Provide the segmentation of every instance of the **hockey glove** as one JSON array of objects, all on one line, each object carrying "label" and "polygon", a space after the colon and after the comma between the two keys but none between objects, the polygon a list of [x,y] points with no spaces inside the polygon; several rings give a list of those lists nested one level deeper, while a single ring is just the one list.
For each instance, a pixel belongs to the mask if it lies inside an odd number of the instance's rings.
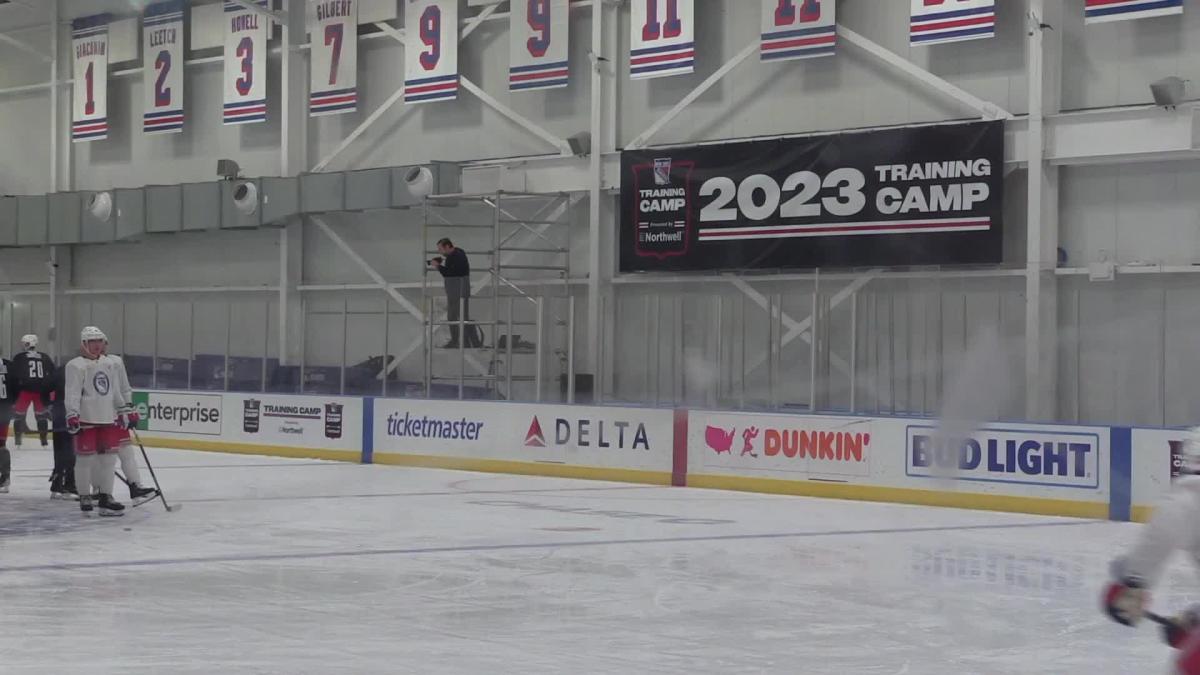
[{"label": "hockey glove", "polygon": [[1145,608],[1149,603],[1149,594],[1142,581],[1136,578],[1128,577],[1120,581],[1111,583],[1103,595],[1105,612],[1115,621],[1126,626],[1134,626],[1142,619]]},{"label": "hockey glove", "polygon": [[1200,606],[1194,605],[1171,619],[1171,625],[1163,625],[1162,630],[1164,642],[1174,648],[1179,649],[1194,629],[1200,626]]},{"label": "hockey glove", "polygon": [[66,418],[66,428],[69,434],[77,434],[81,429],[81,421],[79,415],[71,415]]},{"label": "hockey glove", "polygon": [[126,430],[132,430],[136,427],[140,419],[140,414],[135,410],[120,414],[117,425]]}]

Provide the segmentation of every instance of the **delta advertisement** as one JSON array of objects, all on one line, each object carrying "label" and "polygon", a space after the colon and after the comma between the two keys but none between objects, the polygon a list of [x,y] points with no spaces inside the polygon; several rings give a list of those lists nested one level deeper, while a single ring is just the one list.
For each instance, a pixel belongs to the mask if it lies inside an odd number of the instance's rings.
[{"label": "delta advertisement", "polygon": [[168,437],[190,438],[216,437],[238,443],[360,451],[361,444],[362,398],[243,394],[217,394],[151,391],[134,393],[134,402],[141,416],[139,430]]},{"label": "delta advertisement", "polygon": [[632,469],[670,472],[672,467],[673,411],[656,409],[474,402],[454,402],[452,407],[443,402],[402,399],[375,399],[373,445],[376,459],[389,454],[439,456]]}]

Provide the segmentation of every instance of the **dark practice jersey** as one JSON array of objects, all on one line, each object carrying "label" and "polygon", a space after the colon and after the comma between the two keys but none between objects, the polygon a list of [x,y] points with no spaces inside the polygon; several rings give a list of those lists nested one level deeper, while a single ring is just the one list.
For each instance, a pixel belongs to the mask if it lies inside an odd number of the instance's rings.
[{"label": "dark practice jersey", "polygon": [[10,368],[11,378],[18,391],[29,391],[37,393],[46,394],[53,390],[54,386],[56,368],[50,356],[43,352],[21,352],[13,357]]},{"label": "dark practice jersey", "polygon": [[16,400],[17,390],[13,382],[12,363],[7,359],[0,359],[0,406],[12,404]]}]

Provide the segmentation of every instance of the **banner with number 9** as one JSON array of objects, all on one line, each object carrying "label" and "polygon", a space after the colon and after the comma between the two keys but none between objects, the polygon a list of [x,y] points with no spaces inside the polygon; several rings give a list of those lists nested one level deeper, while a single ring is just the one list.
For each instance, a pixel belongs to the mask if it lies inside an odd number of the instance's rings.
[{"label": "banner with number 9", "polygon": [[405,0],[405,103],[420,103],[456,99],[459,81],[457,58],[459,30],[457,0]]},{"label": "banner with number 9", "polygon": [[510,14],[510,91],[523,91],[566,87],[569,83],[568,46],[568,0],[512,0],[512,10]]},{"label": "banner with number 9", "polygon": [[[270,21],[266,16],[233,2],[225,1],[224,6],[225,34],[224,55],[224,125],[232,125],[263,122],[267,119],[266,61]],[[262,8],[269,8],[269,0],[251,0]]]}]

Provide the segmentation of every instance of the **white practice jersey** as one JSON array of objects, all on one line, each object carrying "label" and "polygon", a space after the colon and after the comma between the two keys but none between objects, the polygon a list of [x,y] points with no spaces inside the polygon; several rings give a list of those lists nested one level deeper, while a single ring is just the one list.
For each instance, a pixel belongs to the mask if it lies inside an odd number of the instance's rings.
[{"label": "white practice jersey", "polygon": [[123,388],[123,383],[127,382],[122,361],[116,357],[105,355],[97,359],[90,359],[80,356],[73,359],[67,364],[65,379],[65,411],[68,417],[78,415],[82,424],[92,425],[109,425],[115,422],[119,413],[128,409],[131,399]]},{"label": "white practice jersey", "polygon": [[1123,557],[1114,562],[1114,573],[1117,578],[1135,577],[1141,580],[1149,588],[1156,586],[1160,579],[1166,563],[1174,551],[1181,550],[1190,555],[1194,563],[1200,566],[1200,476],[1187,476],[1177,480],[1167,498],[1156,506],[1153,517],[1141,530],[1133,548]]}]

